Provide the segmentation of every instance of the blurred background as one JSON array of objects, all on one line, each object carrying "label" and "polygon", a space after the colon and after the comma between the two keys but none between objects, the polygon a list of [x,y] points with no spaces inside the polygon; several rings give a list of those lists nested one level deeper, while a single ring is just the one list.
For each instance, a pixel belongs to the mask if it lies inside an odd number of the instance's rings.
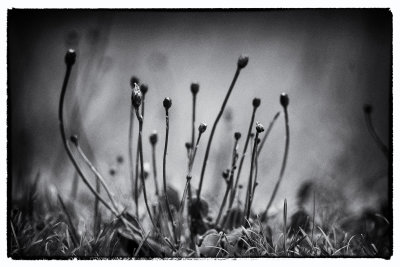
[{"label": "blurred background", "polygon": [[[59,96],[65,71],[64,54],[69,47],[77,50],[77,57],[66,98],[65,115],[68,135],[78,133],[84,149],[112,186],[116,196],[130,208],[135,208],[130,193],[128,154],[128,134],[131,90],[129,83],[132,74],[148,85],[144,126],[144,156],[146,163],[151,161],[151,151],[148,137],[154,129],[160,134],[157,152],[159,182],[161,177],[165,122],[162,100],[169,95],[173,103],[170,113],[170,138],[167,160],[167,179],[181,194],[184,188],[187,166],[185,143],[191,140],[191,82],[200,82],[196,125],[203,121],[210,126],[201,141],[194,167],[192,185],[197,188],[206,145],[213,122],[219,110],[236,68],[237,59],[241,53],[249,55],[249,64],[241,73],[215,135],[203,186],[203,195],[209,200],[213,215],[218,211],[225,187],[221,172],[229,167],[234,132],[239,131],[243,136],[238,148],[241,153],[251,114],[253,97],[262,98],[255,119],[267,127],[275,113],[282,110],[279,101],[280,92],[287,92],[290,98],[289,113],[291,140],[286,172],[273,207],[280,210],[284,197],[288,199],[289,214],[295,209],[296,192],[304,181],[312,181],[328,193],[332,200],[346,200],[346,210],[355,211],[365,207],[376,207],[388,198],[388,162],[368,133],[362,109],[364,103],[373,104],[372,119],[378,134],[386,145],[391,144],[392,16],[388,9],[327,9],[234,11],[230,10],[207,11],[91,10],[14,10],[8,11],[8,60],[9,172],[8,180],[14,197],[40,173],[43,185],[53,186],[66,195],[70,194],[75,172],[62,144],[57,117]],[[283,156],[285,131],[282,113],[274,127],[259,158],[258,185],[253,206],[256,213],[265,209],[278,176]],[[242,172],[241,183],[247,185],[250,161],[249,152]],[[87,192],[82,182],[79,187],[80,195]],[[153,178],[148,180],[149,191],[153,192]],[[135,123],[135,141],[138,127]],[[122,155],[122,163],[116,160]],[[153,193],[150,200],[156,201]]]}]

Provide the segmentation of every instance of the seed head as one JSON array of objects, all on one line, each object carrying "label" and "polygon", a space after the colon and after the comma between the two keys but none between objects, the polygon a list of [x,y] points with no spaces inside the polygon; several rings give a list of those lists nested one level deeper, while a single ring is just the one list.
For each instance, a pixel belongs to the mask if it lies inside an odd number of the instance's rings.
[{"label": "seed head", "polygon": [[140,89],[138,85],[136,84],[135,83],[133,90],[132,89],[132,94],[131,98],[132,104],[135,109],[139,108],[140,104],[141,106],[142,98],[142,94]]},{"label": "seed head", "polygon": [[363,107],[365,113],[367,114],[371,114],[373,110],[373,107],[369,104],[365,104]]},{"label": "seed head", "polygon": [[246,67],[248,63],[249,59],[249,57],[244,55],[241,55],[238,60],[237,65],[239,69],[242,69]]},{"label": "seed head", "polygon": [[207,124],[203,123],[200,124],[198,129],[200,134],[205,132],[207,128]]},{"label": "seed head", "polygon": [[70,141],[76,145],[78,144],[78,138],[79,140],[78,135],[74,134],[76,135],[72,135],[70,138]]},{"label": "seed head", "polygon": [[185,145],[186,149],[190,149],[192,146],[190,142],[186,142]]},{"label": "seed head", "polygon": [[145,95],[148,91],[148,85],[146,84],[141,84],[140,87],[140,89],[143,95]]},{"label": "seed head", "polygon": [[252,103],[254,108],[256,108],[260,106],[261,100],[258,98],[254,98]]},{"label": "seed head", "polygon": [[156,131],[153,131],[149,138],[151,144],[154,145],[157,143],[158,139],[158,135]]},{"label": "seed head", "polygon": [[168,97],[166,97],[163,101],[163,105],[166,110],[168,110],[172,105],[172,100]]},{"label": "seed head", "polygon": [[257,133],[260,133],[264,131],[264,127],[261,123],[257,122],[256,123],[256,129]]},{"label": "seed head", "polygon": [[132,76],[130,80],[130,85],[133,90],[135,88],[135,84],[137,84],[137,86],[140,82],[140,81],[136,76]]},{"label": "seed head", "polygon": [[117,156],[117,162],[120,164],[122,164],[124,160],[123,156],[122,155],[118,155],[120,156]]},{"label": "seed head", "polygon": [[281,93],[280,97],[280,101],[281,105],[285,108],[288,106],[289,102],[289,98],[287,94],[285,93]]},{"label": "seed head", "polygon": [[226,169],[226,170],[222,172],[222,176],[225,180],[226,179],[229,177],[229,169]]},{"label": "seed head", "polygon": [[75,50],[71,49],[70,49],[66,52],[65,57],[65,62],[67,66],[71,66],[74,65],[74,64],[76,60],[76,54]]},{"label": "seed head", "polygon": [[234,138],[237,140],[239,140],[241,137],[241,133],[239,132],[235,132],[234,134]]},{"label": "seed head", "polygon": [[199,84],[197,83],[192,83],[190,88],[193,95],[196,95],[198,93],[199,89]]}]

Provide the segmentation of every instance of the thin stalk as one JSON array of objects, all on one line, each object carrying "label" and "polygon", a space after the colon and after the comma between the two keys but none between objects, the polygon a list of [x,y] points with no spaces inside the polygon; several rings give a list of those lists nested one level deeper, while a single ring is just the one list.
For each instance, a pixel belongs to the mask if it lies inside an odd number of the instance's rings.
[{"label": "thin stalk", "polygon": [[184,192],[180,203],[179,210],[178,229],[178,237],[180,241],[182,222],[183,212],[185,204],[185,199],[187,198],[187,194],[190,189],[190,182],[192,178],[192,170],[194,161],[198,147],[200,139],[202,135],[202,132],[199,132],[199,134],[190,160],[188,173],[186,177],[186,182]]},{"label": "thin stalk", "polygon": [[258,176],[258,160],[259,152],[258,154],[259,149],[256,154],[255,163],[255,174],[254,178],[255,176],[252,192],[252,196],[251,200],[250,205],[251,206],[254,199],[255,190],[258,184],[257,180]]},{"label": "thin stalk", "polygon": [[74,143],[76,147],[78,152],[83,159],[84,161],[91,170],[95,175],[96,176],[96,180],[99,181],[105,190],[111,202],[114,209],[117,210],[118,210],[117,205],[113,196],[108,186],[105,181],[105,180],[94,165],[89,160],[79,144],[79,142],[72,142]]},{"label": "thin stalk", "polygon": [[273,192],[270,199],[268,203],[263,217],[267,218],[269,209],[271,206],[273,202],[283,177],[286,166],[288,154],[289,145],[290,141],[289,122],[287,109],[287,105],[283,106],[284,110],[285,120],[285,128],[286,132],[285,139],[285,147],[282,165],[281,168],[278,181],[275,185]]},{"label": "thin stalk", "polygon": [[153,169],[153,173],[155,188],[155,193],[158,199],[159,195],[160,197],[159,191],[159,187],[157,177],[156,157],[156,149],[155,145],[156,144],[152,145],[152,157]]},{"label": "thin stalk", "polygon": [[365,118],[368,130],[371,136],[379,148],[385,156],[388,160],[389,158],[389,152],[388,148],[383,142],[378,135],[372,123],[371,115],[372,109],[372,107],[371,106],[369,110],[368,111],[365,107],[364,110]]},{"label": "thin stalk", "polygon": [[223,102],[220,110],[214,122],[208,142],[203,162],[200,178],[199,187],[197,193],[197,201],[200,202],[200,198],[202,187],[205,171],[207,163],[211,145],[216,128],[219,121],[223,113],[228,100],[236,82],[242,68],[243,69],[247,64],[248,58],[246,57],[240,57],[238,61],[238,63],[237,68],[230,86]]},{"label": "thin stalk", "polygon": [[192,127],[191,144],[193,150],[195,139],[195,129],[196,111],[196,98],[197,94],[195,93],[193,93],[192,96]]},{"label": "thin stalk", "polygon": [[[101,214],[99,208],[99,202],[97,198],[95,199],[94,208],[94,221],[93,230],[95,237],[100,230],[101,222]],[[96,179],[96,184],[95,182],[96,189],[96,191],[100,196],[101,192],[101,185],[99,179]]]},{"label": "thin stalk", "polygon": [[228,195],[230,191],[232,188],[234,176],[234,174],[236,167],[237,153],[237,149],[238,139],[235,139],[232,155],[231,167],[229,181],[228,180],[226,191],[224,195],[222,203],[219,210],[215,224],[217,227],[219,223],[219,221],[220,219],[227,200]]},{"label": "thin stalk", "polygon": [[73,179],[71,191],[70,195],[70,199],[75,200],[77,196],[77,192],[79,187],[79,175],[76,171],[74,174],[74,178]]},{"label": "thin stalk", "polygon": [[133,198],[135,202],[136,214],[138,213],[137,208],[138,210],[138,200],[136,196],[137,194],[137,188],[134,176],[133,163],[133,138],[134,118],[134,110],[132,105],[130,105],[130,110],[129,129],[128,150],[129,163],[129,167],[130,173],[129,171],[132,190],[132,198]]},{"label": "thin stalk", "polygon": [[66,72],[62,86],[60,97],[58,114],[60,131],[64,146],[71,161],[81,177],[83,181],[88,187],[91,192],[95,195],[95,197],[99,199],[101,203],[115,215],[118,215],[116,211],[100,196],[89,182],[83,173],[75,159],[73,155],[68,142],[67,142],[64,123],[63,116],[63,107],[65,95],[69,79],[71,73],[72,67],[75,61],[75,59],[72,60],[67,57],[75,56],[75,52],[71,50],[67,52],[66,59]]},{"label": "thin stalk", "polygon": [[283,245],[285,256],[287,256],[286,242],[287,236],[287,202],[286,197],[284,201],[283,219],[284,223],[283,236]]},{"label": "thin stalk", "polygon": [[315,225],[315,209],[316,205],[315,198],[315,190],[313,193],[313,218],[312,222],[313,226],[312,227],[311,238],[311,242],[313,242],[314,231]]},{"label": "thin stalk", "polygon": [[273,126],[280,114],[280,112],[277,112],[271,121],[262,140],[257,152],[257,155],[258,157],[271,131]]},{"label": "thin stalk", "polygon": [[173,235],[175,240],[176,245],[178,243],[177,241],[175,223],[173,219],[172,212],[170,208],[170,204],[167,192],[166,175],[166,158],[168,145],[169,129],[169,115],[167,107],[165,110],[166,112],[166,134],[164,150],[163,157],[163,186],[165,201],[166,203],[168,216],[172,226]]},{"label": "thin stalk", "polygon": [[245,145],[244,145],[242,154],[239,165],[234,186],[230,196],[230,207],[233,204],[235,197],[240,176],[242,168],[246,154],[248,146],[250,140],[251,132],[253,125],[255,117],[255,112],[256,114],[257,107],[253,107],[253,109],[249,126],[248,131],[246,138]]},{"label": "thin stalk", "polygon": [[141,179],[143,190],[143,194],[147,211],[154,228],[157,229],[156,225],[151,214],[150,206],[149,206],[147,197],[145,181],[144,174],[144,166],[143,157],[142,138],[143,120],[143,116],[140,114],[138,109],[137,108],[135,109],[137,118],[139,123],[139,135],[138,139],[139,147],[140,165],[141,169]]},{"label": "thin stalk", "polygon": [[246,220],[249,220],[250,213],[251,207],[253,188],[253,172],[255,159],[257,151],[257,140],[259,135],[259,131],[256,131],[256,134],[254,140],[254,144],[252,154],[250,171],[248,184],[247,189],[245,206],[246,216]]}]

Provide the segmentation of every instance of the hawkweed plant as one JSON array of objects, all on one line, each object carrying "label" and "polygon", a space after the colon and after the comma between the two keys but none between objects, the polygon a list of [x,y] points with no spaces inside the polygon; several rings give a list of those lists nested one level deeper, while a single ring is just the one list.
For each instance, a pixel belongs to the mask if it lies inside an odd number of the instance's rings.
[{"label": "hawkweed plant", "polygon": [[166,133],[164,150],[163,157],[163,185],[164,195],[168,217],[170,221],[172,228],[173,235],[175,242],[175,244],[178,244],[178,242],[176,230],[176,225],[173,217],[167,192],[166,173],[166,158],[168,146],[169,128],[169,109],[171,108],[172,104],[172,100],[168,97],[166,97],[163,101],[163,105],[165,110],[166,126]]},{"label": "hawkweed plant", "polygon": [[[133,140],[134,118],[134,108],[132,104],[130,106],[129,131],[128,142],[128,148],[129,168],[129,172],[132,189],[132,198],[135,202],[136,212],[137,218],[138,216],[138,198],[136,197],[137,193],[137,186],[136,181],[134,176],[133,155]],[[139,85],[139,80],[136,76],[132,76],[130,80],[131,91],[132,90],[133,90],[138,83]]]},{"label": "hawkweed plant", "polygon": [[289,98],[287,94],[283,92],[280,96],[280,103],[283,108],[285,117],[285,146],[283,159],[280,171],[278,180],[274,187],[273,192],[268,203],[263,217],[267,218],[268,220],[268,212],[273,202],[275,197],[278,190],[284,174],[286,166],[288,154],[290,139],[289,125],[288,110],[287,110],[289,103]]},{"label": "hawkweed plant", "polygon": [[197,194],[197,201],[200,202],[200,198],[202,187],[205,172],[211,145],[216,128],[221,117],[223,113],[228,100],[231,93],[242,69],[243,69],[247,66],[249,58],[246,56],[241,55],[238,60],[237,62],[237,66],[235,74],[221,107],[219,112],[213,124],[209,139],[208,141],[206,150],[203,162]]}]

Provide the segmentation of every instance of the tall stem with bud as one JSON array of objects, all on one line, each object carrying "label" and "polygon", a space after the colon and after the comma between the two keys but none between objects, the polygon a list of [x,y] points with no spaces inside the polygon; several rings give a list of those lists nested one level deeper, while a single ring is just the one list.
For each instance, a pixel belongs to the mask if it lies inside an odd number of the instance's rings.
[{"label": "tall stem with bud", "polygon": [[283,177],[286,166],[288,154],[288,152],[290,140],[289,123],[288,114],[287,108],[289,103],[289,98],[287,94],[283,92],[280,96],[280,102],[284,110],[285,120],[285,147],[283,159],[279,176],[277,183],[276,183],[272,194],[265,211],[263,215],[267,220],[268,216],[268,212],[273,202],[281,182]]},{"label": "tall stem with bud", "polygon": [[247,66],[249,58],[246,56],[240,56],[237,63],[237,68],[234,77],[230,86],[223,102],[220,110],[213,124],[212,128],[208,142],[204,158],[200,177],[199,187],[197,193],[197,201],[200,202],[200,198],[202,187],[205,172],[209,154],[210,149],[214,134],[218,123],[223,113],[228,100],[231,93],[233,89],[241,70]]}]

